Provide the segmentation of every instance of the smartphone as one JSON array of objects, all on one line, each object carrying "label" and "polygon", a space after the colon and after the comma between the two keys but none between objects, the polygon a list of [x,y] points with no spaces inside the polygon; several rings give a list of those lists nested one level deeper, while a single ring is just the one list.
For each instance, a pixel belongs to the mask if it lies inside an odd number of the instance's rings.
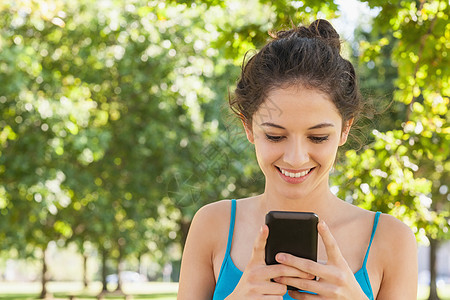
[{"label": "smartphone", "polygon": [[[277,264],[275,257],[277,253],[282,252],[291,254],[295,256],[317,261],[318,235],[317,229],[318,217],[315,213],[307,212],[275,211],[270,211],[266,216],[266,223],[269,229],[269,233],[266,244],[265,253],[265,259],[267,265]],[[297,290],[297,289],[288,285],[288,289]]]}]

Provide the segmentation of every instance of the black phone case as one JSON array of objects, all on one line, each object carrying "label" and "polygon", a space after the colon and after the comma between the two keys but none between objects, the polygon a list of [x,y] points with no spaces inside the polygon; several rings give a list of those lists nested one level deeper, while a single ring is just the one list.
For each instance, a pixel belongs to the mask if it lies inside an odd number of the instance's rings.
[{"label": "black phone case", "polygon": [[[300,257],[317,261],[318,234],[317,231],[318,217],[315,213],[305,212],[271,211],[266,216],[266,223],[269,228],[269,237],[268,235],[265,251],[265,256],[266,264],[270,265],[279,263],[275,259],[276,254],[280,252],[288,253]],[[288,285],[288,289],[296,290],[297,289]]]}]

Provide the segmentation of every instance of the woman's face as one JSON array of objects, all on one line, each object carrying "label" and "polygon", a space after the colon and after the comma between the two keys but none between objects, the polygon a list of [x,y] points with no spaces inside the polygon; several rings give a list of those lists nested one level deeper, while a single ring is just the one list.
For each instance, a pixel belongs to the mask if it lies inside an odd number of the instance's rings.
[{"label": "woman's face", "polygon": [[342,119],[337,109],[329,97],[325,94],[316,90],[295,86],[277,89],[270,92],[267,98],[253,116],[252,128],[246,128],[247,136],[250,142],[254,143],[258,162],[266,178],[266,191],[269,189],[279,195],[288,198],[301,198],[318,189],[328,189],[328,176],[333,165],[338,147],[345,143],[349,127],[342,133]]}]

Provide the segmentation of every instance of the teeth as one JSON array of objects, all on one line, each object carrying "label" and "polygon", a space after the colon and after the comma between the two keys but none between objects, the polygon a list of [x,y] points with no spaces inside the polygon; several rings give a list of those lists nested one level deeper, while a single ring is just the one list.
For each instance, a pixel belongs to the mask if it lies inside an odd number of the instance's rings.
[{"label": "teeth", "polygon": [[304,172],[293,173],[286,171],[280,168],[281,171],[283,175],[293,178],[297,178],[307,175],[310,171],[311,170],[302,171]]}]

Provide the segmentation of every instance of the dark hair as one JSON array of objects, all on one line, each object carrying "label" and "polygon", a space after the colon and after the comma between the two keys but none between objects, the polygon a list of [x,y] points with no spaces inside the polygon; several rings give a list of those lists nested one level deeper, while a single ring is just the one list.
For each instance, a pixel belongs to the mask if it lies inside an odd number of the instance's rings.
[{"label": "dark hair", "polygon": [[277,88],[287,87],[293,85],[298,85],[317,90],[329,95],[340,113],[344,123],[350,119],[357,117],[362,109],[362,98],[358,86],[353,65],[340,55],[341,44],[339,35],[329,22],[325,20],[317,19],[309,27],[301,26],[285,31],[279,31],[271,35],[273,39],[246,62],[244,57],[241,75],[234,94],[229,100],[230,108],[250,127],[253,115],[265,100],[269,92]]}]

